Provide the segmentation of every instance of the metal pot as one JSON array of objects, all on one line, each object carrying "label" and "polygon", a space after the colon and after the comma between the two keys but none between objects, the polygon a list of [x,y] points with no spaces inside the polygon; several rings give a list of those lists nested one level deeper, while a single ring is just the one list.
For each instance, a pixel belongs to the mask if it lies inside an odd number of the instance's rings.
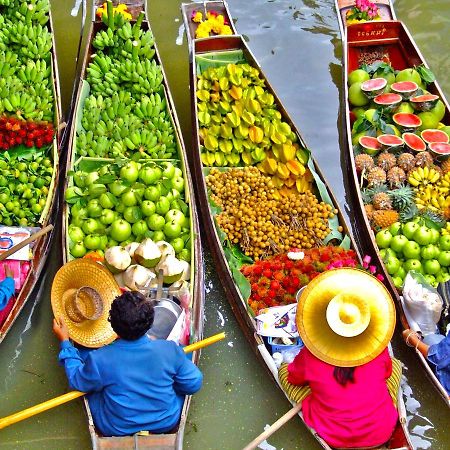
[{"label": "metal pot", "polygon": [[147,333],[147,334],[159,339],[166,339],[174,327],[178,319],[182,312],[182,309],[177,298],[172,299],[166,298],[162,298],[160,301],[156,302],[154,307],[155,315],[153,324]]}]

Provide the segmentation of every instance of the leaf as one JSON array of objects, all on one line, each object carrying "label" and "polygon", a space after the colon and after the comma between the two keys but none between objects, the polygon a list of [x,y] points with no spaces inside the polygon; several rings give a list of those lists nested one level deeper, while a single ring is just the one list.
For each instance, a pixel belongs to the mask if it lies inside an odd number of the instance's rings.
[{"label": "leaf", "polygon": [[394,71],[391,65],[385,62],[381,61],[377,61],[369,65],[365,64],[364,64],[359,67],[371,75],[372,75],[377,72],[379,75],[393,73]]},{"label": "leaf", "polygon": [[420,65],[415,68],[416,70],[419,74],[424,82],[428,84],[434,82],[436,79],[434,73],[428,68],[423,65]]},{"label": "leaf", "polygon": [[107,174],[100,176],[96,181],[96,183],[104,184],[108,184],[111,183],[117,179],[117,177],[113,174]]}]

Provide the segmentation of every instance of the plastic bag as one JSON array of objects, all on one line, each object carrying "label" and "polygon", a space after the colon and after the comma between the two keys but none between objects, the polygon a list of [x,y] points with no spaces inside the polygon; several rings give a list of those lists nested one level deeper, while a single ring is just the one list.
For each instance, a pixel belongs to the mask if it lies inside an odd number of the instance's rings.
[{"label": "plastic bag", "polygon": [[414,271],[409,271],[405,279],[403,290],[404,305],[407,310],[407,312],[420,328],[423,335],[434,333],[437,331],[437,324],[440,319],[443,306],[443,301],[437,290],[426,281],[422,274]]}]

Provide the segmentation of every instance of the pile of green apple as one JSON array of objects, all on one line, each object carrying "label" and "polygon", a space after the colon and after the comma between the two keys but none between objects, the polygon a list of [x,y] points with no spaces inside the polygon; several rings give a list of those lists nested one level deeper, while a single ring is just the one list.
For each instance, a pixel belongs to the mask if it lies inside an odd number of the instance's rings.
[{"label": "pile of green apple", "polygon": [[101,254],[109,248],[119,245],[125,246],[133,242],[140,242],[147,237],[157,241],[167,241],[172,245],[179,259],[190,261],[190,229],[189,208],[184,199],[185,183],[181,169],[169,161],[156,163],[152,161],[142,163],[126,160],[121,162],[107,163],[92,172],[79,169],[71,173],[74,184],[66,189],[65,198],[70,207],[68,234],[70,239],[69,247],[72,257],[79,258],[92,250]]},{"label": "pile of green apple", "polygon": [[396,222],[389,227],[380,231],[376,235],[376,243],[380,249],[380,253],[388,273],[392,278],[394,284],[398,289],[402,288],[404,280],[408,271],[413,270],[422,273],[427,281],[436,288],[440,283],[450,280],[450,235],[444,235],[437,229],[414,220],[403,224]]}]

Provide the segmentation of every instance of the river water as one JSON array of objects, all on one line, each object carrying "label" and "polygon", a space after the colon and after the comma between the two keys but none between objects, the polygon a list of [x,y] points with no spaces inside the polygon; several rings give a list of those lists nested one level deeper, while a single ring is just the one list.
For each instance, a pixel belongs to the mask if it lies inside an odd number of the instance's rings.
[{"label": "river water", "polygon": [[[328,179],[342,208],[352,217],[346,200],[339,142],[340,137],[339,98],[342,74],[341,61],[342,49],[333,0],[229,0],[229,6],[239,32],[245,36],[252,50],[316,158],[323,172]],[[223,449],[232,450],[241,448],[288,410],[290,405],[278,389],[266,375],[266,371],[250,350],[227,302],[205,243],[207,280],[206,323],[205,336],[224,330],[227,334],[226,341],[202,351],[201,365],[205,378],[204,388],[193,399],[185,435],[185,447],[189,450]],[[57,346],[51,331],[50,287],[53,276],[60,264],[60,245],[55,241],[46,274],[40,289],[26,307],[0,348],[0,417],[64,393],[67,389],[64,373],[56,363]],[[450,412],[433,389],[411,352],[396,335],[393,342],[395,352],[405,365],[404,390],[409,419],[408,425],[416,448],[442,450],[450,448],[450,438],[446,428],[450,422]],[[81,401],[77,400],[0,431],[0,449],[55,449],[76,450],[91,448]],[[179,10],[180,0],[152,0],[149,6],[150,20],[169,81],[187,146],[190,142],[190,109],[188,63],[188,53]],[[396,0],[395,5],[398,18],[406,23],[446,94],[450,97],[450,5],[448,0]],[[72,1],[52,0],[64,109],[68,108],[72,87],[80,28],[80,18],[71,18]],[[274,448],[315,450],[320,447],[296,417],[268,440]]]}]

